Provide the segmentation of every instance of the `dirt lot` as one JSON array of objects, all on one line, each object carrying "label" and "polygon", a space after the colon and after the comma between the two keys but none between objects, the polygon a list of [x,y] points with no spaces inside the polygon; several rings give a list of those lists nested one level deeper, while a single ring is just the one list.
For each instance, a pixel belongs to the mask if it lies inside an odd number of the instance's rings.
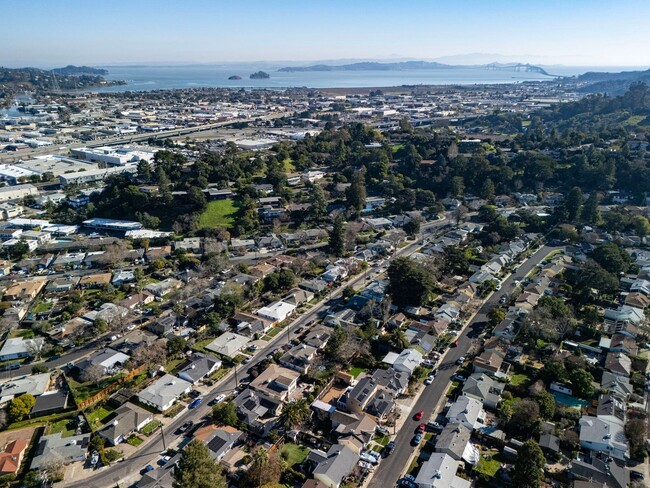
[{"label": "dirt lot", "polygon": [[26,439],[31,440],[37,428],[35,427],[29,427],[27,428],[0,432],[0,449],[4,449],[5,446],[10,442],[19,439]]}]

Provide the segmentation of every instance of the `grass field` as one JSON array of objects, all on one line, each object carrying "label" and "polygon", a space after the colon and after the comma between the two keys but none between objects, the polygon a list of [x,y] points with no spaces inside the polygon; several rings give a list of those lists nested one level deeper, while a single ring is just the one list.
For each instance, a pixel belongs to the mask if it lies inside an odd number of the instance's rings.
[{"label": "grass field", "polygon": [[282,457],[286,459],[288,465],[291,466],[302,463],[306,458],[309,453],[309,449],[292,443],[286,443],[282,448]]},{"label": "grass field", "polygon": [[497,472],[502,464],[503,460],[498,453],[489,459],[485,459],[482,455],[476,467],[474,468],[476,472],[482,473],[490,477],[494,477]]},{"label": "grass field", "polygon": [[363,372],[367,371],[366,369],[358,367],[352,367],[349,372],[350,376],[351,374],[355,379]]},{"label": "grass field", "polygon": [[209,202],[205,211],[199,217],[199,228],[210,227],[223,227],[230,228],[234,223],[236,214],[239,210],[239,202],[232,200],[221,200]]},{"label": "grass field", "polygon": [[75,434],[75,426],[73,421],[70,417],[66,419],[62,419],[51,423],[49,423],[46,432],[49,436],[51,434],[62,433],[62,437],[69,437]]},{"label": "grass field", "polygon": [[99,407],[94,410],[86,413],[87,420],[93,431],[103,426],[103,421],[115,412],[107,409],[103,407]]},{"label": "grass field", "polygon": [[514,386],[518,386],[527,384],[530,380],[528,376],[524,374],[513,374],[510,379],[510,384]]}]

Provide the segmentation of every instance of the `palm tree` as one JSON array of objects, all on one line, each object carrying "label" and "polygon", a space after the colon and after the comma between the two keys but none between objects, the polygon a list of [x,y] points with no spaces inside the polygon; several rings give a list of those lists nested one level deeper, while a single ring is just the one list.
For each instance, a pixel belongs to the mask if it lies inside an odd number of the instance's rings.
[{"label": "palm tree", "polygon": [[307,400],[303,399],[289,402],[284,407],[281,417],[281,423],[286,430],[292,430],[304,424],[309,418],[311,414]]},{"label": "palm tree", "polygon": [[391,341],[396,348],[401,349],[406,349],[409,345],[409,341],[406,335],[402,329],[398,328],[392,333]]}]

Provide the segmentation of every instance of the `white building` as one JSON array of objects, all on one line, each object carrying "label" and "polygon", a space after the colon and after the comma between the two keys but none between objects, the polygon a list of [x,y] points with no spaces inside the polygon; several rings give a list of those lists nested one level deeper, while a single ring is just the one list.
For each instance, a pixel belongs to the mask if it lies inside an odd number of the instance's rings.
[{"label": "white building", "polygon": [[256,312],[256,314],[264,318],[271,320],[275,322],[282,322],[294,312],[297,306],[281,301],[277,301],[259,309]]},{"label": "white building", "polygon": [[167,374],[156,381],[143,390],[138,394],[138,398],[141,402],[154,408],[159,411],[163,412],[170,408],[177,400],[180,397],[190,391],[192,387],[192,383],[169,374]]}]

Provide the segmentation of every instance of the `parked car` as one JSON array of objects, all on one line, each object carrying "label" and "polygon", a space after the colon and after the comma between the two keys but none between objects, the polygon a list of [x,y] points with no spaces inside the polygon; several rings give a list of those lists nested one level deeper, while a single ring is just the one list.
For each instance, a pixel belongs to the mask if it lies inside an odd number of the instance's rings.
[{"label": "parked car", "polygon": [[398,481],[398,485],[401,487],[408,488],[418,488],[418,485],[413,481],[409,480],[405,478],[403,478]]},{"label": "parked car", "polygon": [[640,481],[644,480],[645,478],[643,473],[639,471],[634,470],[630,470],[630,478],[631,480]]},{"label": "parked car", "polygon": [[412,440],[412,445],[415,446],[419,445],[423,437],[421,433],[419,433],[415,435]]},{"label": "parked car", "polygon": [[466,381],[467,378],[464,376],[457,374],[452,377],[452,381],[453,380],[457,381],[462,382]]},{"label": "parked car", "polygon": [[142,469],[142,474],[145,474],[155,469],[152,465],[148,464],[148,466],[147,464],[143,470]]},{"label": "parked car", "polygon": [[465,358],[466,357],[462,356],[458,358],[456,362],[457,365],[462,365],[464,363],[465,359]]},{"label": "parked car", "polygon": [[384,457],[386,457],[390,455],[394,449],[396,445],[394,441],[390,441],[384,448],[382,454],[383,452]]},{"label": "parked car", "polygon": [[414,415],[414,420],[418,421],[421,420],[421,419],[423,415],[423,411],[421,410]]},{"label": "parked car", "polygon": [[202,399],[201,398],[197,398],[191,402],[188,407],[189,409],[193,409],[197,407],[202,403]]},{"label": "parked car", "polygon": [[507,301],[507,297],[506,295],[502,295],[499,300],[500,305],[501,304],[503,304]]},{"label": "parked car", "polygon": [[429,375],[426,379],[424,383],[425,385],[429,385],[432,384],[435,378],[435,376],[433,375]]},{"label": "parked car", "polygon": [[188,395],[192,398],[197,398],[202,394],[199,391],[195,390],[191,390]]},{"label": "parked car", "polygon": [[424,433],[426,429],[426,425],[423,423],[422,423],[417,427],[416,432],[417,433]]},{"label": "parked car", "polygon": [[452,347],[457,347],[458,345],[458,340],[456,340],[452,342]]},{"label": "parked car", "polygon": [[436,431],[441,431],[445,428],[439,423],[434,421],[430,421],[425,425],[430,429]]},{"label": "parked car", "polygon": [[162,465],[166,464],[171,458],[171,456],[167,455],[165,455],[160,459],[159,464]]},{"label": "parked car", "polygon": [[385,435],[389,435],[390,432],[389,431],[386,427],[380,425],[376,427],[376,431],[380,433]]},{"label": "parked car", "polygon": [[193,421],[187,421],[178,428],[176,432],[178,434],[184,433],[190,429],[193,425],[194,424]]}]

